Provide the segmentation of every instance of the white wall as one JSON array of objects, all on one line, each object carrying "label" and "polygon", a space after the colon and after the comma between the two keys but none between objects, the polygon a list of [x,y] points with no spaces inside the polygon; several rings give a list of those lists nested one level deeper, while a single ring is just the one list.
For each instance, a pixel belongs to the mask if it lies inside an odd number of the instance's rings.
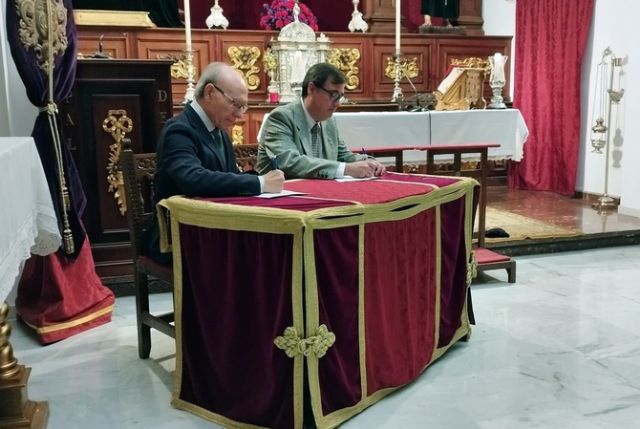
[{"label": "white wall", "polygon": [[[593,107],[597,64],[601,61],[602,53],[606,47],[610,47],[617,56],[624,58],[626,63],[622,68],[623,73],[622,86],[625,92],[620,105],[613,107],[610,128],[612,135],[611,142],[618,129],[616,143],[610,146],[610,152],[608,193],[621,199],[619,212],[640,217],[640,193],[637,188],[640,183],[640,146],[640,124],[637,119],[640,114],[640,88],[637,83],[640,68],[638,62],[640,56],[635,29],[640,11],[640,3],[633,0],[596,0],[594,16],[586,55],[583,64],[582,94],[583,101],[580,166],[579,164],[577,188],[585,192],[599,194],[604,192],[605,162],[605,154],[591,153],[591,128],[594,122]],[[617,70],[614,86],[618,90]]]},{"label": "white wall", "polygon": [[[617,56],[625,58],[626,64],[622,67],[623,73],[622,86],[625,92],[621,103],[613,109],[612,128],[619,128],[618,138],[610,153],[608,193],[621,199],[619,212],[640,217],[640,137],[640,105],[640,86],[638,82],[640,51],[636,39],[635,28],[640,11],[640,3],[635,0],[596,0],[593,21],[584,25],[590,25],[590,33],[583,61],[581,89],[582,93],[581,118],[581,148],[577,176],[576,190],[596,194],[604,193],[605,163],[605,155],[592,153],[590,128],[594,125],[593,103],[596,69],[597,64],[601,61],[602,52],[608,45]],[[483,0],[484,27],[486,35],[515,35],[515,0]],[[514,39],[512,50],[518,41]],[[512,88],[516,85],[512,77]]]},{"label": "white wall", "polygon": [[5,15],[6,7],[6,0],[0,0],[0,116],[0,136],[26,136],[31,134],[34,122],[37,115],[37,110],[28,100],[26,94],[26,90],[18,74],[10,52],[8,42],[6,36],[6,19]]},{"label": "white wall", "polygon": [[[484,22],[483,28],[486,35],[497,36],[514,36],[515,32],[515,0],[483,0],[482,5],[482,14]],[[513,101],[514,81],[515,47],[515,37],[512,41],[511,51],[508,62],[510,66],[511,85],[510,90],[510,96]]]}]

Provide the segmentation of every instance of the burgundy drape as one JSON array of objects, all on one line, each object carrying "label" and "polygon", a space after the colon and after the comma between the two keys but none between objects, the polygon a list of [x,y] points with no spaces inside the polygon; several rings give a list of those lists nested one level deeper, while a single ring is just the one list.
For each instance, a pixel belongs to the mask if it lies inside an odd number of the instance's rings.
[{"label": "burgundy drape", "polygon": [[[62,147],[66,183],[72,204],[68,214],[76,251],[69,256],[61,248],[54,254],[45,257],[35,256],[27,261],[18,289],[16,308],[21,317],[31,326],[35,328],[41,342],[46,343],[57,341],[110,320],[114,294],[103,286],[95,271],[95,266],[88,241],[81,220],[86,202],[77,170],[69,151],[63,142]],[[7,33],[12,55],[19,74],[25,85],[30,102],[40,108],[47,105],[49,98],[48,75],[39,67],[36,51],[33,46],[24,46],[20,38],[20,31],[26,32],[30,30],[29,26],[24,26],[18,13],[18,1],[8,0],[6,10]],[[77,40],[71,0],[65,0],[61,3],[66,9],[66,38],[68,45],[63,53],[54,52],[54,101],[57,105],[70,95],[75,78]],[[62,226],[63,212],[60,201],[60,189],[59,170],[47,113],[42,112],[37,116],[32,133],[45,173],[58,219]],[[61,128],[59,118],[55,115],[59,130]],[[35,35],[40,36],[41,28]],[[37,12],[36,17],[43,19]]]},{"label": "burgundy drape", "polygon": [[515,188],[552,191],[566,195],[574,195],[580,140],[580,75],[582,59],[593,11],[594,0],[530,0],[516,2],[516,49],[514,107],[520,109],[529,129],[529,138],[524,148],[524,158],[522,162],[513,164],[509,173],[509,185]]},{"label": "burgundy drape", "polygon": [[[305,305],[315,306],[308,298],[316,293],[319,321],[337,336],[335,343],[318,362],[317,380],[320,385],[321,416],[361,404],[362,395],[369,396],[385,388],[394,388],[410,382],[430,363],[436,348],[449,345],[462,325],[466,293],[465,195],[441,205],[440,241],[441,254],[438,260],[437,210],[432,207],[403,219],[369,222],[362,225],[328,227],[333,220],[313,231],[314,271],[305,271],[306,278],[315,274],[317,289],[306,298]],[[181,319],[182,347],[180,399],[239,422],[274,428],[292,428],[294,418],[293,361],[273,345],[273,339],[292,323],[292,263],[294,252],[302,252],[289,233],[264,233],[243,231],[240,222],[237,229],[224,230],[184,224],[179,225],[182,256],[182,290],[176,292],[182,299]],[[326,207],[351,205],[353,201],[374,206],[414,195],[425,195],[431,191],[424,183],[444,188],[460,180],[452,177],[418,176],[387,173],[380,181],[340,183],[310,179],[286,184],[286,189],[307,192],[307,196],[263,200],[245,197],[208,199],[217,203],[250,207],[270,207],[304,212]],[[364,309],[366,368],[361,372],[359,310],[361,303]],[[363,264],[364,293],[362,302],[359,287],[359,263]],[[364,230],[364,253],[360,255],[359,238],[361,226]],[[438,312],[438,264],[441,264],[440,307]],[[366,377],[368,390],[361,392],[361,377]],[[307,288],[304,282],[293,287]]]}]

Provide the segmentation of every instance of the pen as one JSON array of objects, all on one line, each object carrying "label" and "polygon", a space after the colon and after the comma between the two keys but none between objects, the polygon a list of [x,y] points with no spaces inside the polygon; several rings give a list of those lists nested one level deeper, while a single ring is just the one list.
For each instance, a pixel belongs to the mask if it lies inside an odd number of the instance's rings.
[{"label": "pen", "polygon": [[367,155],[366,151],[364,147],[362,147],[361,150],[361,154],[365,155],[365,156]]},{"label": "pen", "polygon": [[271,157],[271,164],[272,170],[278,170],[278,165],[277,158],[275,155],[272,159]]}]

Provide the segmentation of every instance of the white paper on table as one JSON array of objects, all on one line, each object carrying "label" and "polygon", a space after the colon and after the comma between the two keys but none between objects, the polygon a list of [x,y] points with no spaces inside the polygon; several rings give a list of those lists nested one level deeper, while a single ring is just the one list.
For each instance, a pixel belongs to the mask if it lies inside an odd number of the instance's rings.
[{"label": "white paper on table", "polygon": [[276,193],[263,193],[255,196],[259,198],[264,198],[268,199],[281,197],[285,196],[306,195],[308,194],[304,192],[285,190],[284,189],[280,192]]}]

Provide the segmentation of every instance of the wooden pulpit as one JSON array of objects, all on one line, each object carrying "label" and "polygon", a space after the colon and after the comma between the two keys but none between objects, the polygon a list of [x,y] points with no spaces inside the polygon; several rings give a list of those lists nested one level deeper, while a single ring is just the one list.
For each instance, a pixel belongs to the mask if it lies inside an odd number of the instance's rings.
[{"label": "wooden pulpit", "polygon": [[172,116],[172,100],[170,68],[172,60],[126,60],[104,59],[79,59],[74,87],[71,98],[62,106],[65,141],[73,154],[87,199],[87,206],[83,220],[90,240],[98,274],[103,278],[123,276],[132,274],[131,255],[123,190],[122,175],[117,166],[123,138],[129,138],[133,143],[134,152],[154,152],[158,138],[164,123]]}]

